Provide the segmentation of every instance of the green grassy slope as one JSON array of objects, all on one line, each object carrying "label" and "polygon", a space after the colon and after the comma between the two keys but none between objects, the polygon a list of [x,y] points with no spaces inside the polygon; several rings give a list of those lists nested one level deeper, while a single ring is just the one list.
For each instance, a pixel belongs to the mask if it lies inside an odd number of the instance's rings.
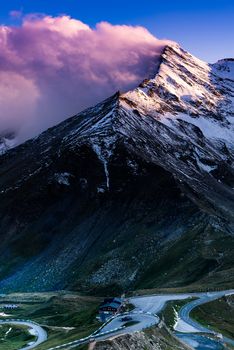
[{"label": "green grassy slope", "polygon": [[0,349],[3,350],[17,350],[27,345],[27,344],[35,339],[35,337],[29,333],[27,327],[10,325],[0,325]]},{"label": "green grassy slope", "polygon": [[191,316],[195,319],[200,323],[210,327],[233,339],[234,341],[234,296],[228,296],[200,306],[196,308],[192,311]]},{"label": "green grassy slope", "polygon": [[[48,341],[37,347],[37,350],[45,350],[51,347],[84,337],[90,334],[100,326],[100,324],[96,319],[98,307],[100,300],[96,298],[83,297],[76,294],[60,292],[62,293],[26,294],[13,294],[1,299],[1,302],[16,302],[20,303],[20,308],[10,312],[12,318],[29,319],[39,323],[43,326],[48,333]],[[3,350],[16,350],[17,348],[4,348]],[[24,339],[23,334],[19,334],[19,340]],[[0,340],[0,350],[5,343]]]}]

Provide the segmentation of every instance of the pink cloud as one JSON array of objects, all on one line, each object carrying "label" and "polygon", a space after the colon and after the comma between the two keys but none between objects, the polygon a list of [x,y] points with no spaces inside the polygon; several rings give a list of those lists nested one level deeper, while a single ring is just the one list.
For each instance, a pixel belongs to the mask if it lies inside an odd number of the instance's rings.
[{"label": "pink cloud", "polygon": [[[56,17],[31,15],[24,18],[21,27],[0,26],[0,75],[4,74],[4,79],[0,79],[0,92],[4,91],[4,98],[0,98],[0,131],[13,125],[20,126],[21,138],[30,137],[71,115],[75,114],[85,108],[98,102],[119,90],[126,90],[135,86],[143,79],[149,76],[156,70],[158,59],[164,46],[168,42],[159,40],[149,33],[145,28],[122,25],[114,25],[104,22],[99,23],[94,29],[78,20],[66,16]],[[8,79],[8,87],[5,86]]]}]

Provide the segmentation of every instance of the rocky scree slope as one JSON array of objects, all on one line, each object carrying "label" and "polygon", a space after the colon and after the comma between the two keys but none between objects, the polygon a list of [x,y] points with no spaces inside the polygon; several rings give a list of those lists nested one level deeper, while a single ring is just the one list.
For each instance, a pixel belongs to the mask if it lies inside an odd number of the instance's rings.
[{"label": "rocky scree slope", "polygon": [[160,66],[154,77],[143,82],[135,89],[123,94],[118,93],[98,105],[83,112],[48,130],[37,137],[7,152],[0,157],[0,233],[1,237],[0,258],[0,289],[5,290],[43,290],[69,288],[102,293],[103,289],[116,292],[131,288],[183,286],[189,284],[200,284],[231,286],[233,282],[233,258],[234,180],[233,157],[234,141],[233,137],[234,121],[234,63],[232,59],[222,60],[213,65],[209,65],[199,60],[175,45],[166,47],[162,55]]}]

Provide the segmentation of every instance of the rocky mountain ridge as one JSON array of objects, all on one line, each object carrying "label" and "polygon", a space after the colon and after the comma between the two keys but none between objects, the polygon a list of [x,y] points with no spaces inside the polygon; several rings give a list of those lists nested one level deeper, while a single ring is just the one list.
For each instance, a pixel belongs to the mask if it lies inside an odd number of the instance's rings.
[{"label": "rocky mountain ridge", "polygon": [[[210,282],[223,279],[230,282],[231,256],[226,244],[230,245],[234,214],[234,187],[233,148],[234,114],[233,107],[234,87],[232,59],[222,60],[213,65],[209,65],[197,59],[178,46],[167,46],[162,55],[160,66],[154,77],[146,80],[135,89],[126,93],[118,93],[101,103],[81,113],[46,131],[37,137],[7,152],[0,157],[0,211],[1,219],[0,230],[3,241],[1,249],[2,261],[10,261],[2,266],[0,287],[7,290],[16,289],[47,290],[53,288],[101,289],[106,288],[123,289],[135,286],[174,286],[194,283],[208,276]],[[172,254],[176,260],[181,261],[181,270],[168,265],[168,259],[173,261]],[[186,261],[194,264],[194,269],[182,269]],[[184,254],[190,244],[194,244],[191,255]],[[151,271],[151,283],[146,272]]]}]

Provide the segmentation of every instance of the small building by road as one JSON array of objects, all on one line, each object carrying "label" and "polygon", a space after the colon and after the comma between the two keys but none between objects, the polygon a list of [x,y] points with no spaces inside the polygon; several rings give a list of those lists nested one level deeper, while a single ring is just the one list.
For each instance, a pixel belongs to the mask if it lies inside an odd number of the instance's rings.
[{"label": "small building by road", "polygon": [[99,314],[101,321],[105,322],[108,318],[116,314],[121,312],[123,309],[123,300],[120,298],[105,298],[103,302],[99,307]]}]

